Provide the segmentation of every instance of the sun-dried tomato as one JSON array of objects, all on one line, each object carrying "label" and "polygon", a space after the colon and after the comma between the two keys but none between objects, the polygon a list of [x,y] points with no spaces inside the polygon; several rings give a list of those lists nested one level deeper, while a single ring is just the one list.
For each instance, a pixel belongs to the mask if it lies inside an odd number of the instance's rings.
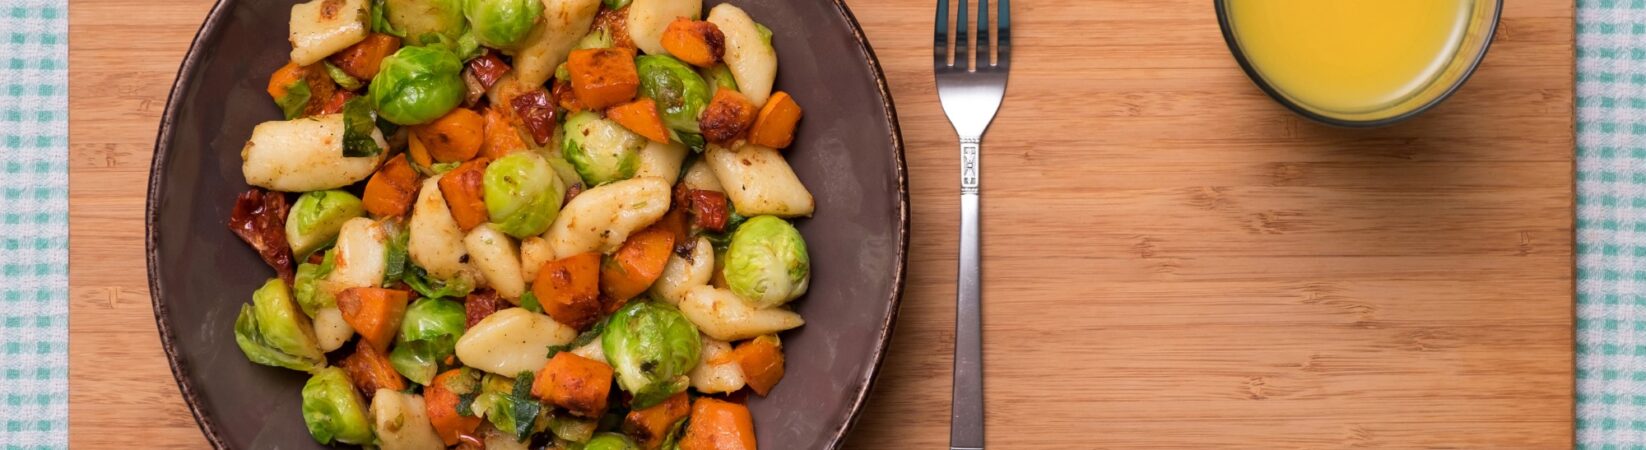
[{"label": "sun-dried tomato", "polygon": [[470,61],[468,67],[475,77],[480,82],[484,89],[489,89],[504,75],[513,69],[493,51],[488,50],[485,54]]},{"label": "sun-dried tomato", "polygon": [[508,302],[500,298],[495,291],[488,289],[480,289],[472,292],[465,298],[466,326],[471,328],[485,318],[498,311],[512,307]]},{"label": "sun-dried tomato", "polygon": [[510,102],[516,114],[522,121],[538,145],[545,145],[553,134],[555,123],[555,106],[549,93],[539,87],[516,96]]},{"label": "sun-dried tomato", "polygon": [[256,250],[264,261],[276,270],[282,280],[290,284],[293,280],[293,256],[285,235],[285,223],[289,210],[289,205],[283,193],[253,188],[238,196],[229,221],[229,226],[232,231]]},{"label": "sun-dried tomato", "polygon": [[714,191],[693,189],[687,189],[685,194],[686,198],[685,204],[688,205],[693,220],[693,224],[703,229],[718,232],[724,231],[729,217],[728,200],[724,193]]}]

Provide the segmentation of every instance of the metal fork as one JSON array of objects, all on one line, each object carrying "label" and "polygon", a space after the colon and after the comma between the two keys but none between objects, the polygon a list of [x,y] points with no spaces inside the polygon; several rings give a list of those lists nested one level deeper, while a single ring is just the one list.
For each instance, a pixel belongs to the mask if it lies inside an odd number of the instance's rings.
[{"label": "metal fork", "polygon": [[[981,323],[980,198],[980,141],[1004,99],[1010,58],[1010,0],[999,0],[997,18],[991,28],[989,0],[978,0],[975,36],[968,34],[968,0],[958,0],[954,42],[950,45],[950,0],[937,0],[934,52],[935,78],[941,104],[958,135],[961,149],[961,202],[962,212],[957,297],[956,329],[950,439],[950,450],[980,450],[984,448],[984,417]],[[990,42],[992,33],[998,42]]]}]

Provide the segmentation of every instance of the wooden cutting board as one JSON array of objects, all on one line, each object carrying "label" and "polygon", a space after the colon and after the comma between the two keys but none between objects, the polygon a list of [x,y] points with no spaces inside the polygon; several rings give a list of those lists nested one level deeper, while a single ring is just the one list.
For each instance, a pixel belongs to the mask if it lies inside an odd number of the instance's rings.
[{"label": "wooden cutting board", "polygon": [[[1326,128],[1292,116],[1253,88],[1226,52],[1208,0],[1019,0],[1014,11],[1016,49],[1009,95],[984,147],[986,356],[989,448],[1563,448],[1572,442],[1573,3],[1559,0],[1519,0],[1508,2],[1497,41],[1480,72],[1455,98],[1420,119],[1391,128],[1363,131]],[[212,1],[97,0],[71,3],[71,444],[77,448],[196,448],[205,444],[176,390],[159,347],[145,283],[142,208],[154,132],[178,63]],[[943,448],[947,441],[957,219],[957,142],[937,103],[930,69],[932,0],[850,0],[890,77],[908,147],[915,224],[907,293],[894,345],[852,448]]]}]

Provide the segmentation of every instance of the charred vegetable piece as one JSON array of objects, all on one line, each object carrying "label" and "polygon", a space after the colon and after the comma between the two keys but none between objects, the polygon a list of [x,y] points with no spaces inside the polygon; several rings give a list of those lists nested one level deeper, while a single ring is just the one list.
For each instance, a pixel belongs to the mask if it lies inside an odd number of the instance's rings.
[{"label": "charred vegetable piece", "polygon": [[484,181],[486,167],[490,162],[481,158],[464,163],[444,175],[438,182],[449,209],[461,229],[466,232],[488,221],[488,214],[484,198]]},{"label": "charred vegetable piece", "polygon": [[742,369],[747,385],[758,394],[764,397],[784,376],[784,355],[777,335],[763,335],[738,345],[733,351],[733,355]]},{"label": "charred vegetable piece", "polygon": [[410,164],[405,155],[398,155],[391,159],[370,178],[364,190],[363,206],[367,212],[379,217],[404,217],[412,206],[421,183],[419,174]]},{"label": "charred vegetable piece", "polygon": [[675,243],[675,233],[659,224],[655,224],[630,236],[626,242],[603,263],[601,273],[601,289],[608,299],[618,302],[625,301],[645,292],[661,275],[664,267],[673,251]]},{"label": "charred vegetable piece", "polygon": [[689,381],[686,375],[698,363],[701,347],[697,328],[672,306],[655,302],[632,302],[608,318],[602,337],[603,351],[614,369],[620,388],[634,395],[631,405],[635,408],[645,408],[663,401],[688,387]]},{"label": "charred vegetable piece", "polygon": [[701,67],[711,67],[719,63],[725,52],[725,37],[716,25],[708,22],[683,18],[676,19],[668,25],[661,38],[661,45],[671,55],[693,65]]},{"label": "charred vegetable piece", "polygon": [[773,94],[766,104],[761,110],[749,135],[749,143],[756,145],[777,149],[785,148],[792,144],[796,126],[802,115],[802,110],[790,95],[779,90]]},{"label": "charred vegetable piece", "polygon": [[390,344],[395,338],[405,314],[409,296],[406,291],[378,288],[348,288],[337,295],[337,303],[345,321],[362,336],[363,340],[382,352],[387,352]]},{"label": "charred vegetable piece", "polygon": [[304,371],[313,371],[325,366],[325,357],[319,347],[308,319],[299,309],[293,300],[285,284],[278,279],[271,279],[253,293],[253,304],[243,306],[235,323],[235,341],[248,359],[255,363]]},{"label": "charred vegetable piece", "polygon": [[711,143],[726,146],[735,141],[745,138],[748,130],[753,126],[757,113],[755,105],[739,92],[728,89],[715,90],[713,99],[705,109],[699,124],[703,137]]},{"label": "charred vegetable piece", "polygon": [[283,193],[253,189],[240,194],[229,219],[230,230],[254,248],[265,262],[270,265],[285,282],[290,283],[294,278],[293,255],[286,239],[285,223],[289,213],[289,207]]},{"label": "charred vegetable piece", "polygon": [[344,370],[334,367],[317,370],[302,389],[302,415],[312,437],[319,443],[328,444],[335,442],[353,444],[370,444],[374,438],[372,423],[367,417],[366,404]]},{"label": "charred vegetable piece", "polygon": [[516,114],[525,125],[537,145],[545,145],[553,135],[556,121],[556,115],[552,98],[541,87],[518,95],[510,101],[510,105]]},{"label": "charred vegetable piece", "polygon": [[478,154],[483,143],[484,129],[484,118],[472,110],[464,108],[458,108],[430,123],[413,127],[412,130],[434,161],[441,163],[462,162],[473,158]]},{"label": "charred vegetable piece", "polygon": [[604,309],[599,297],[599,284],[601,255],[596,252],[588,252],[548,262],[539,269],[532,287],[534,294],[545,313],[557,321],[577,329],[583,329],[594,323]]},{"label": "charred vegetable piece", "polygon": [[670,397],[662,402],[647,408],[631,410],[625,417],[622,427],[623,432],[634,439],[641,449],[654,450],[661,448],[666,437],[690,414],[690,401],[685,391]]},{"label": "charred vegetable piece", "polygon": [[567,65],[572,87],[580,103],[589,109],[602,109],[631,100],[637,94],[640,82],[633,54],[625,50],[610,48],[576,50],[570,53]]},{"label": "charred vegetable piece", "polygon": [[608,0],[606,4],[606,8],[602,8],[596,17],[593,25],[594,29],[604,32],[611,40],[609,47],[628,50],[635,54],[639,53],[636,45],[633,41],[628,30],[627,0],[614,1]]},{"label": "charred vegetable piece", "polygon": [[544,367],[532,388],[532,393],[543,400],[565,409],[574,415],[590,418],[598,418],[605,411],[613,374],[612,368],[604,363],[579,356],[571,352],[560,352],[550,359]]},{"label": "charred vegetable piece", "polygon": [[634,101],[614,106],[607,110],[607,117],[631,131],[655,142],[667,144],[670,140],[670,133],[658,112],[656,103],[648,98],[641,98]]},{"label": "charred vegetable piece", "polygon": [[424,393],[427,415],[436,432],[447,446],[457,445],[461,435],[473,435],[480,425],[482,418],[474,414],[463,414],[459,409],[465,395],[477,394],[479,390],[479,373],[464,369],[453,369],[440,374],[425,388]]},{"label": "charred vegetable piece", "polygon": [[387,389],[393,391],[402,391],[406,389],[407,385],[404,379],[394,368],[384,353],[376,349],[371,345],[363,341],[358,341],[355,346],[355,351],[347,357],[339,361],[338,366],[345,370],[355,387],[368,397],[373,396],[380,389]]},{"label": "charred vegetable piece", "polygon": [[752,417],[747,406],[710,397],[699,397],[693,403],[692,410],[685,434],[679,444],[680,450],[756,450],[757,446]]},{"label": "charred vegetable piece", "polygon": [[369,35],[362,41],[330,57],[329,61],[348,75],[362,81],[369,81],[376,76],[384,59],[393,54],[400,48],[400,39],[391,35],[380,33],[374,33]]}]

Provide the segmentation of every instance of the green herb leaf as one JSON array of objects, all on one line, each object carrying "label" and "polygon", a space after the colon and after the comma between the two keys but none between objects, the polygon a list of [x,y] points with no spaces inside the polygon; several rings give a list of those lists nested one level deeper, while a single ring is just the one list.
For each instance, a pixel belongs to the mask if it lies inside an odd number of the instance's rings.
[{"label": "green herb leaf", "polygon": [[475,287],[470,283],[460,278],[447,281],[431,279],[421,267],[411,264],[406,271],[402,279],[415,291],[424,298],[453,298],[467,296]]},{"label": "green herb leaf", "polygon": [[373,0],[370,6],[370,24],[372,32],[387,34],[402,38],[405,38],[405,32],[394,27],[387,19],[387,7],[386,0]]},{"label": "green herb leaf", "polygon": [[370,102],[366,97],[356,97],[345,102],[343,110],[345,126],[343,141],[344,148],[343,152],[345,157],[368,157],[377,155],[382,149],[374,138],[376,116],[372,109]]},{"label": "green herb leaf", "polygon": [[276,103],[282,110],[286,120],[292,120],[301,117],[307,106],[311,98],[311,91],[307,81],[301,79],[287,86],[286,95],[280,99],[276,99]]},{"label": "green herb leaf", "polygon": [[459,395],[459,401],[456,406],[456,412],[461,416],[465,416],[472,417],[476,415],[473,410],[473,404],[476,398],[479,394],[477,391]]},{"label": "green herb leaf", "polygon": [[345,89],[352,91],[360,89],[365,84],[328,61],[324,61],[323,64],[329,76],[339,85]]},{"label": "green herb leaf", "polygon": [[521,295],[521,307],[529,311],[537,313],[542,313],[543,311],[539,301],[536,297],[534,293],[528,290]]},{"label": "green herb leaf", "polygon": [[432,164],[429,168],[430,172],[435,175],[442,174],[453,170],[459,166],[462,162],[451,162],[447,163],[440,163]]},{"label": "green herb leaf", "polygon": [[609,9],[619,9],[627,6],[632,0],[604,0],[604,5]]},{"label": "green herb leaf", "polygon": [[391,285],[402,280],[406,272],[406,268],[410,265],[408,248],[409,242],[409,231],[400,226],[393,226],[386,250],[386,268],[384,286]]},{"label": "green herb leaf", "polygon": [[675,140],[685,145],[695,153],[702,153],[706,151],[707,142],[701,134],[669,130]]}]

